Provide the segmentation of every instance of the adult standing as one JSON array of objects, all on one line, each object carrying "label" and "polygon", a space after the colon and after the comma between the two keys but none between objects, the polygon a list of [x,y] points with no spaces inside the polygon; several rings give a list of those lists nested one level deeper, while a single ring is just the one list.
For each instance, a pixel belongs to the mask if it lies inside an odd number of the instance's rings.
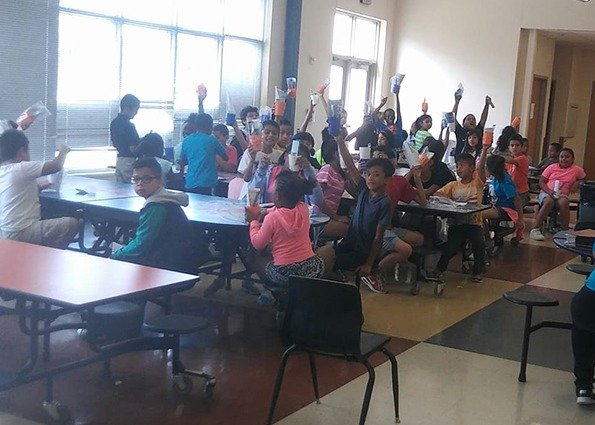
[{"label": "adult standing", "polygon": [[130,183],[132,174],[132,168],[137,156],[136,152],[140,141],[135,125],[131,121],[136,115],[140,106],[140,102],[138,98],[131,94],[127,94],[120,100],[120,112],[116,118],[110,123],[110,138],[113,146],[117,149],[116,178],[118,182]]}]

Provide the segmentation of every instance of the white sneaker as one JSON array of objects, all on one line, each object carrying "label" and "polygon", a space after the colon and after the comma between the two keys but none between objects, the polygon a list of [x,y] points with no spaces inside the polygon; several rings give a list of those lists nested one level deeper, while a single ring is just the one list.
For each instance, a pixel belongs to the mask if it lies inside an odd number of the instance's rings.
[{"label": "white sneaker", "polygon": [[532,239],[538,241],[544,241],[545,239],[544,235],[542,233],[539,228],[535,228],[530,231],[530,239]]}]

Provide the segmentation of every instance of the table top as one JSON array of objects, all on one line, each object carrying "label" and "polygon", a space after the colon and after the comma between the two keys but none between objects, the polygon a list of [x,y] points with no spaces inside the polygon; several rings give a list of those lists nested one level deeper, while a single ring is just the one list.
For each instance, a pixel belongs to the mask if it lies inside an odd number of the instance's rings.
[{"label": "table top", "polygon": [[475,204],[467,204],[458,206],[454,206],[431,199],[430,199],[425,207],[418,204],[399,204],[395,207],[401,211],[417,214],[430,215],[453,218],[463,216],[480,212],[491,208],[491,205]]},{"label": "table top", "polygon": [[[213,196],[189,193],[189,207],[182,207],[186,215],[191,222],[210,225],[248,227],[245,218],[245,201]],[[133,198],[123,198],[98,201],[92,201],[84,202],[86,208],[90,210],[98,209],[111,210],[125,214],[128,213],[130,218],[136,218],[145,201],[143,198],[137,196]],[[331,219],[323,213],[313,213],[311,217],[311,225],[315,227],[325,224]]]},{"label": "table top", "polygon": [[592,249],[589,248],[577,247],[575,243],[567,243],[567,237],[569,234],[573,234],[573,230],[562,230],[553,235],[553,240],[554,244],[558,247],[585,257],[594,258]]},{"label": "table top", "polygon": [[228,183],[235,178],[241,177],[240,174],[236,173],[220,172],[218,172],[218,182],[221,183]]},{"label": "table top", "polygon": [[79,203],[87,201],[114,199],[130,197],[137,197],[132,184],[117,182],[101,179],[87,177],[64,175],[59,192],[45,190],[40,193],[41,198],[54,199],[74,203]]},{"label": "table top", "polygon": [[0,239],[0,292],[16,295],[24,295],[30,300],[46,301],[62,307],[87,307],[113,301],[128,296],[156,293],[165,290],[172,290],[199,281],[198,276],[142,266],[130,263],[93,256],[76,252],[56,249],[4,239]]}]

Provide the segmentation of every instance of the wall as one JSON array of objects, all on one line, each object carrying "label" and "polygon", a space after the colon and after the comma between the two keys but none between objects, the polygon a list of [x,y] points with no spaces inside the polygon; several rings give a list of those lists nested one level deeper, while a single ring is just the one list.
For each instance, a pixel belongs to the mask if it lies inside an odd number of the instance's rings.
[{"label": "wall", "polygon": [[556,82],[556,90],[553,108],[551,133],[552,131],[552,141],[556,141],[561,136],[565,136],[566,126],[566,120],[569,101],[569,95],[573,62],[573,47],[569,46],[563,46],[557,45],[555,52],[555,57],[553,71],[553,78]]},{"label": "wall", "polygon": [[[385,63],[381,65],[379,85],[374,96],[375,101],[379,100],[382,93],[388,93],[388,75],[395,72],[391,71],[392,57],[392,46],[394,22],[397,3],[393,0],[375,0],[371,6],[361,5],[358,0],[303,0],[298,73],[298,97],[296,101],[296,127],[300,125],[309,103],[309,93],[311,89],[316,89],[324,79],[329,76],[332,60],[332,45],[334,14],[337,8],[387,21],[386,22],[386,38],[388,42],[384,50]],[[308,130],[314,135],[316,140],[320,144],[320,132],[324,127],[326,117],[321,107],[316,113],[316,120]]]}]

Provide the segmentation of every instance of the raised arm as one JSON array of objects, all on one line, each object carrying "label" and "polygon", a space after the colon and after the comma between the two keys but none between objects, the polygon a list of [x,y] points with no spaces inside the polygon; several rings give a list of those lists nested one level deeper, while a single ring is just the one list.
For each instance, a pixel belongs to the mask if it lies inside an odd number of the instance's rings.
[{"label": "raised arm", "polygon": [[339,155],[340,154],[347,168],[347,173],[352,183],[357,187],[361,178],[359,172],[354,163],[347,146],[345,142],[344,131],[340,131],[340,132],[336,139],[339,151]]},{"label": "raised arm", "polygon": [[50,161],[44,162],[41,173],[42,176],[46,175],[53,174],[62,170],[66,157],[69,151],[70,153],[70,148],[66,145],[61,145],[58,149],[58,155],[54,159]]},{"label": "raised arm", "polygon": [[327,102],[325,98],[325,92],[321,92],[323,93],[319,93],[319,100],[321,104],[322,104],[325,111],[325,115],[328,116],[329,114],[329,107]]},{"label": "raised arm", "polygon": [[241,146],[244,150],[248,148],[248,142],[246,139],[245,135],[239,128],[236,121],[235,120],[232,126],[234,131],[234,134]]},{"label": "raised arm", "polygon": [[386,104],[388,99],[387,97],[382,97],[380,104],[377,106],[373,112],[373,118],[375,119],[376,116],[380,111]]},{"label": "raised arm", "polygon": [[311,121],[313,116],[313,112],[316,105],[314,105],[311,100],[305,117],[305,118],[298,131],[301,132],[306,132],[308,126]]},{"label": "raised arm", "polygon": [[477,168],[478,175],[480,179],[484,182],[486,181],[485,166],[489,146],[484,146],[483,144],[479,162]]},{"label": "raised arm", "polygon": [[486,96],[484,105],[480,119],[480,120],[478,124],[483,128],[484,128],[487,121],[488,116],[489,112],[489,108],[491,103],[491,98],[488,96]]},{"label": "raised arm", "polygon": [[427,203],[427,199],[421,178],[421,166],[413,167],[413,168],[410,172],[412,173],[415,187],[417,191],[417,195],[415,199],[421,206],[425,206]]}]

